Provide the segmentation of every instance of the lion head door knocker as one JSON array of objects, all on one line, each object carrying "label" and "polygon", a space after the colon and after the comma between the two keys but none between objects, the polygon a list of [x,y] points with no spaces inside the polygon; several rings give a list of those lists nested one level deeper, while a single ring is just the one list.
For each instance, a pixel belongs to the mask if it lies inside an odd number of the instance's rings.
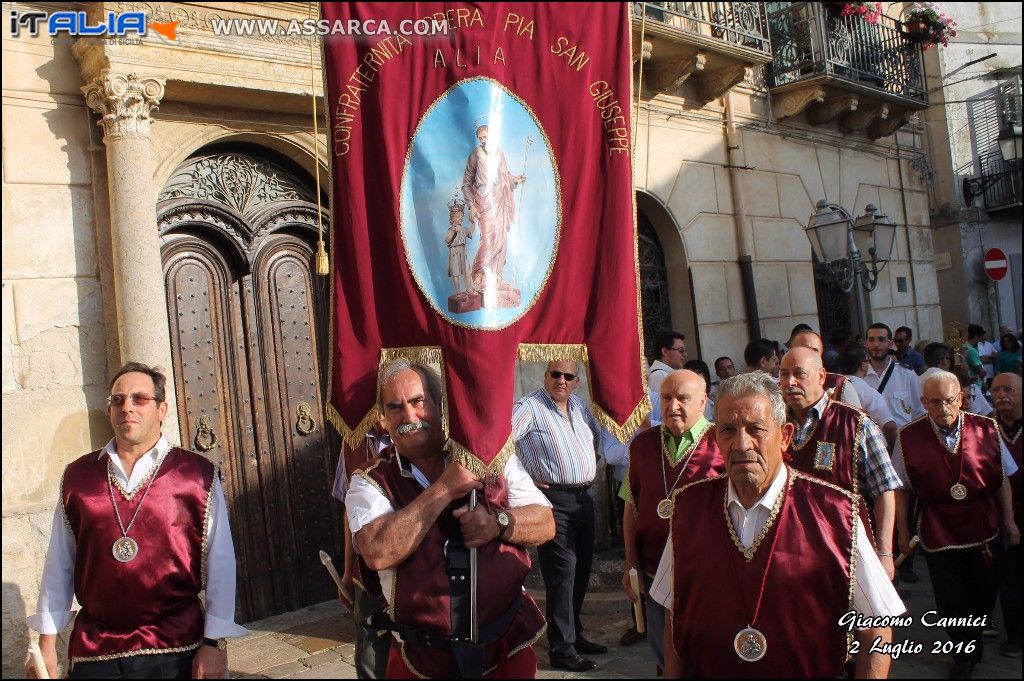
[{"label": "lion head door knocker", "polygon": [[207,452],[217,447],[218,445],[217,437],[213,429],[211,416],[207,415],[200,416],[196,434],[193,443],[196,450],[200,452]]},{"label": "lion head door knocker", "polygon": [[316,426],[315,420],[312,417],[312,408],[308,403],[302,402],[297,406],[296,413],[297,420],[296,423],[296,429],[299,434],[303,436],[308,436],[315,430]]}]

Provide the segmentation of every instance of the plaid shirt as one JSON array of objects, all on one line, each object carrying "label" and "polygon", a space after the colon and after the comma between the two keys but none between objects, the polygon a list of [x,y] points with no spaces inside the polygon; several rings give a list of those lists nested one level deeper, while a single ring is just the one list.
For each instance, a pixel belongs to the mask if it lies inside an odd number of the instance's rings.
[{"label": "plaid shirt", "polygon": [[[863,434],[858,450],[858,468],[859,488],[862,494],[871,499],[875,499],[884,492],[901,488],[903,485],[892,464],[884,437],[878,426],[868,418],[862,420]],[[827,392],[808,412],[802,425],[797,423],[790,412],[790,419],[797,427],[793,444],[798,447],[803,445],[812,435],[820,420],[820,416],[828,406],[829,400]]]}]

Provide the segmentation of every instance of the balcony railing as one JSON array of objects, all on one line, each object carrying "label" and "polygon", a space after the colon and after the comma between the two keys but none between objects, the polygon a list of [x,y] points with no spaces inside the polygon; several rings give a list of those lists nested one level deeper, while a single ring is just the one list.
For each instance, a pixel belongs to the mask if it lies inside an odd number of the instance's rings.
[{"label": "balcony railing", "polygon": [[767,27],[765,4],[758,2],[633,2],[632,7],[633,16],[638,19],[646,15],[647,19],[692,35],[716,38],[731,44],[756,50],[770,56],[771,50]]},{"label": "balcony railing", "polygon": [[795,2],[791,3],[769,3],[768,24],[774,55],[768,69],[768,87],[775,88],[791,83],[824,75],[854,84],[857,89],[868,89],[882,92],[923,105],[928,105],[920,45],[910,39],[902,32],[900,21],[883,16],[877,24],[871,25],[858,15],[841,16],[837,8],[838,3]]},{"label": "balcony railing", "polygon": [[981,180],[991,184],[983,191],[984,210],[993,211],[1022,206],[1021,182],[1021,167],[1020,162],[1008,162],[1003,159],[999,150],[979,155],[979,164],[981,171]]}]

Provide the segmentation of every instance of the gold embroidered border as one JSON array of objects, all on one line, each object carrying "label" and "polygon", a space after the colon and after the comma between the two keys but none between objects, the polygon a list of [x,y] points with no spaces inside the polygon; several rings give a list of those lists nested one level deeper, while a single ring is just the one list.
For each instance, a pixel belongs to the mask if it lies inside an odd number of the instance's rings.
[{"label": "gold embroidered border", "polygon": [[715,423],[705,420],[705,428],[700,433],[695,436],[691,444],[680,456],[679,461],[673,463],[669,454],[664,436],[668,431],[661,423],[661,435],[662,453],[665,459],[674,470],[684,460],[688,463],[693,452],[702,441]]},{"label": "gold embroidered border", "polygon": [[[682,487],[675,490],[672,494],[673,512],[669,519],[669,528],[668,541],[673,541],[674,533],[674,521],[677,514],[678,507],[678,495],[693,486],[719,480],[727,476],[722,475],[699,480],[688,483]],[[666,609],[673,612],[677,610],[677,594],[674,583],[675,579],[674,574],[669,576],[672,582],[671,597],[671,606]],[[674,561],[673,563],[673,573],[674,573]]]},{"label": "gold embroidered border", "polygon": [[842,487],[830,482],[804,473],[790,467],[790,472],[794,477],[809,481],[815,484],[823,485],[841,493],[851,500],[859,502],[860,497],[852,493],[848,490]]},{"label": "gold embroidered border", "polygon": [[865,435],[865,422],[868,417],[862,411],[859,416],[854,438],[853,447],[851,454],[851,470],[852,478],[851,483],[853,495],[859,495],[859,478],[860,454]]},{"label": "gold embroidered border", "polygon": [[[851,611],[855,609],[855,590],[858,553],[856,549],[857,543],[857,530],[860,522],[859,507],[861,496],[855,493],[852,497],[852,509],[851,538],[849,562],[850,567],[847,610]],[[846,652],[847,650],[846,659],[847,663],[851,658],[850,651],[852,647],[851,645],[854,637],[853,632],[848,629],[846,636],[847,641]]]},{"label": "gold embroidered border", "polygon": [[924,541],[924,537],[921,532],[921,525],[923,513],[920,513],[917,519],[917,534],[921,539],[921,545],[924,550],[930,553],[934,553],[948,550],[965,549],[984,545],[996,538],[1000,534],[998,530],[993,535],[982,541],[965,544],[945,546],[946,547],[932,548],[926,545]]},{"label": "gold embroidered border", "polygon": [[534,636],[518,646],[509,651],[505,658],[510,658],[519,652],[533,645],[544,635],[547,630],[547,622],[545,620],[542,626]]},{"label": "gold embroidered border", "polygon": [[160,455],[152,465],[147,473],[138,483],[132,491],[128,491],[117,478],[113,463],[111,454],[107,451],[108,461],[108,475],[113,486],[117,488],[125,500],[130,502],[138,492],[144,488],[146,483],[156,474],[165,458],[171,451],[174,447],[169,447],[167,451]]},{"label": "gold embroidered border", "polygon": [[[420,291],[428,303],[441,318],[454,326],[481,331],[496,331],[504,329],[516,323],[532,309],[540,297],[541,293],[545,290],[558,255],[563,223],[562,183],[553,148],[547,133],[540,120],[528,103],[497,80],[484,76],[476,76],[459,80],[448,88],[434,100],[422,115],[410,138],[403,168],[402,177],[399,189],[399,233],[402,239],[403,251],[407,267]],[[546,147],[548,161],[554,177],[556,205],[555,231],[551,254],[545,274],[534,297],[517,316],[503,324],[493,326],[473,325],[453,318],[437,304],[429,294],[419,274],[408,257],[409,247],[406,236],[403,202],[414,142],[423,124],[429,117],[434,108],[455,89],[474,81],[484,81],[497,86],[509,97],[518,103],[529,113]]]},{"label": "gold embroidered border", "polygon": [[1014,436],[1010,438],[1006,431],[998,420],[996,420],[996,426],[1001,437],[1009,445],[1015,445],[1024,427],[1019,428]]},{"label": "gold embroidered border", "polygon": [[202,533],[201,560],[201,589],[205,590],[207,585],[208,569],[209,532],[210,528],[215,485],[221,474],[220,467],[214,463],[214,476],[211,482],[204,514]]},{"label": "gold embroidered border", "polygon": [[69,519],[67,515],[67,510],[65,502],[64,484],[67,467],[66,465],[62,473],[59,485],[59,490],[60,496],[58,502],[60,506],[64,523],[69,533],[77,542],[77,538],[73,530]]},{"label": "gold embroidered border", "polygon": [[779,494],[773,505],[767,520],[750,546],[745,548],[741,542],[734,528],[729,511],[729,504],[728,485],[725,491],[723,506],[725,518],[729,532],[735,546],[745,558],[747,562],[751,562],[758,548],[774,524],[780,513],[785,498],[790,492],[794,479],[793,470],[787,466],[787,480],[784,488]]},{"label": "gold embroidered border", "polygon": [[72,663],[85,662],[95,662],[112,660],[141,655],[150,655],[171,654],[190,651],[198,648],[201,644],[201,641],[190,645],[172,648],[156,649],[144,649],[106,655],[82,657],[72,657]]},{"label": "gold embroidered border", "polygon": [[427,679],[428,677],[417,670],[413,665],[406,654],[405,650],[406,642],[402,641],[399,647],[400,653],[403,660],[408,669],[418,678]]}]

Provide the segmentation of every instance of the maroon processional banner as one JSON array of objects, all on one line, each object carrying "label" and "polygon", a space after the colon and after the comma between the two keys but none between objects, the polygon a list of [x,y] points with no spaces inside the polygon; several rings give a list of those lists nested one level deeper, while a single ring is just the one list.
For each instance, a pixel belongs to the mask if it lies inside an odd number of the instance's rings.
[{"label": "maroon processional banner", "polygon": [[595,417],[622,440],[647,416],[639,307],[636,228],[630,132],[630,26],[626,3],[321,3],[324,24],[346,34],[326,37],[324,58],[333,164],[331,421],[353,446],[375,420],[378,370],[398,356],[440,367],[444,383],[444,411],[451,455],[478,472],[513,451],[509,440],[517,361],[580,360],[587,368]]}]

